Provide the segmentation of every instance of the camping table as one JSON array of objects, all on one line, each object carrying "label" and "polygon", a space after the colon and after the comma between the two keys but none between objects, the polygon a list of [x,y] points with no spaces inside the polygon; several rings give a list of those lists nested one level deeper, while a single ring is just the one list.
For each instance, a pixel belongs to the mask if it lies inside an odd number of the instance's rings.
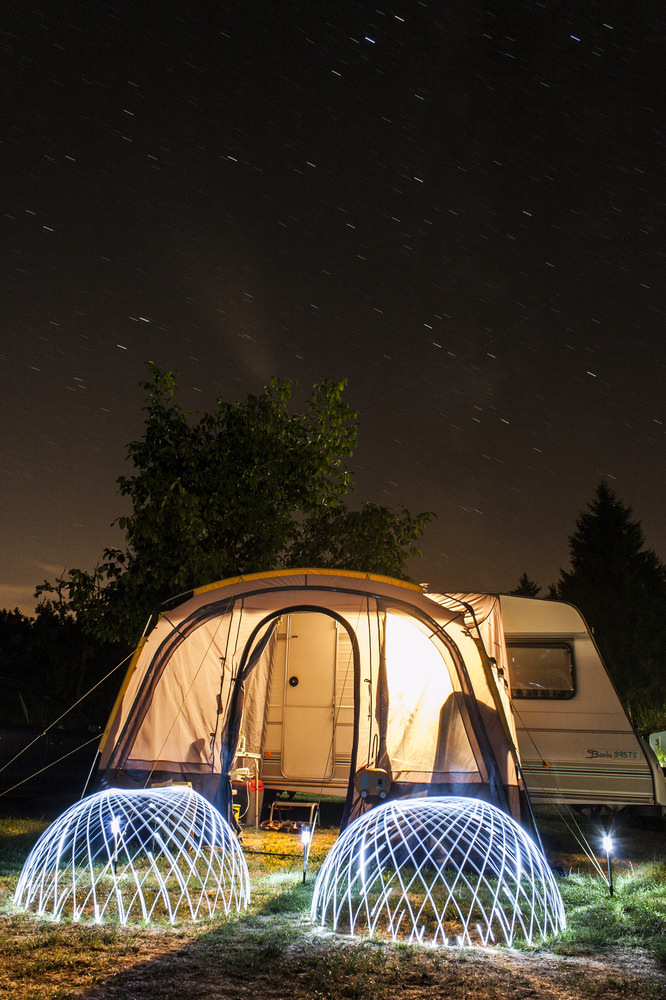
[{"label": "camping table", "polygon": [[281,814],[285,811],[290,811],[298,809],[304,810],[309,808],[309,825],[313,833],[316,822],[318,813],[318,803],[314,802],[298,802],[278,800],[274,800],[271,804],[269,822],[272,823],[274,818],[274,811],[275,809],[281,822],[283,818]]}]

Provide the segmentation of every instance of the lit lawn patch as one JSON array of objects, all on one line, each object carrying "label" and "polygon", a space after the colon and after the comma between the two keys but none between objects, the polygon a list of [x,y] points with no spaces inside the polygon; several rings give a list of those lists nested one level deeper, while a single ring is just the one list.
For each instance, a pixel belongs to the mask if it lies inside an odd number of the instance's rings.
[{"label": "lit lawn patch", "polygon": [[662,862],[644,862],[616,874],[614,881],[614,894],[610,896],[608,886],[597,876],[575,874],[558,879],[568,915],[568,926],[565,932],[553,941],[553,950],[560,954],[594,954],[620,947],[625,949],[636,948],[646,951],[662,962],[666,962],[666,864]]}]

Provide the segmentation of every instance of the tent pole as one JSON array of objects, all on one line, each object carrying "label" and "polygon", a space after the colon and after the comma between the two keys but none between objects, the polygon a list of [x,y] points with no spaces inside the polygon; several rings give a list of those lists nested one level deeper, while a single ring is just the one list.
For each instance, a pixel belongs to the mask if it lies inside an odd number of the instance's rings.
[{"label": "tent pole", "polygon": [[526,785],[518,753],[515,746],[511,745],[511,750],[514,760],[514,764],[523,786],[524,795],[528,810],[533,831],[539,847],[542,853],[545,857],[545,851],[537,825],[530,797]]}]

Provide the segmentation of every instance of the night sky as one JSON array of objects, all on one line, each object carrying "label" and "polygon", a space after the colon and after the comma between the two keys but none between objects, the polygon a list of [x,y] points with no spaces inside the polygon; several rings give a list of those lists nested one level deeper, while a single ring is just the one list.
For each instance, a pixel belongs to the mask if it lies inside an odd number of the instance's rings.
[{"label": "night sky", "polygon": [[114,480],[128,469],[125,444],[141,435],[145,361],[181,371],[181,403],[193,411],[259,391],[273,375],[298,379],[297,403],[320,376],[348,380],[347,399],[361,412],[355,500],[437,512],[412,575],[439,590],[508,590],[524,570],[545,587],[568,562],[567,539],[602,475],[642,521],[648,544],[666,559],[665,459],[664,52],[666,9],[658,0],[513,0],[390,0],[236,0],[28,3],[8,1],[2,17],[1,413],[2,539],[0,606],[34,608],[34,585],[73,566],[89,569],[121,535],[109,524],[125,510]]}]

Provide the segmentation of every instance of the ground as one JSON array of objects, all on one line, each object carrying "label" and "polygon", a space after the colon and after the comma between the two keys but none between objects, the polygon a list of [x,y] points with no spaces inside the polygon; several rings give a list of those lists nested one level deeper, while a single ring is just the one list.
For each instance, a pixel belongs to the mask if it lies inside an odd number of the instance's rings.
[{"label": "ground", "polygon": [[446,997],[455,1000],[474,996],[475,1000],[539,998],[558,1000],[612,1000],[630,997],[640,1000],[666,997],[666,975],[646,955],[622,954],[580,958],[556,956],[550,953],[527,954],[503,949],[414,953],[410,950],[375,944],[360,945],[337,941],[310,931],[282,950],[279,941],[270,941],[261,949],[253,942],[245,951],[239,943],[231,950],[214,933],[195,942],[178,940],[178,935],[128,935],[127,950],[106,967],[92,969],[87,961],[74,958],[32,980],[33,991],[23,992],[19,970],[4,968],[0,981],[0,997],[83,998],[89,1000],[172,1000],[186,996],[190,1000],[222,1000],[227,998],[258,997],[274,1000],[291,997],[338,998],[374,997],[378,1000],[411,1000]]},{"label": "ground", "polygon": [[[306,887],[302,885],[300,848],[294,838],[247,833],[245,845],[253,881],[253,901],[248,913],[194,926],[129,927],[58,924],[13,911],[11,893],[17,874],[3,874],[0,919],[0,1000],[62,1000],[75,997],[96,1000],[220,1000],[230,998],[326,998],[330,1000],[412,1000],[473,998],[477,1000],[539,998],[558,1000],[625,1000],[666,1000],[666,968],[659,960],[665,950],[639,946],[635,932],[622,929],[637,904],[631,880],[645,858],[663,858],[664,828],[636,830],[625,835],[617,865],[619,888],[613,901],[601,876],[592,875],[596,896],[589,903],[589,919],[577,903],[578,923],[564,941],[555,939],[532,949],[429,949],[390,944],[373,939],[353,940],[312,925],[306,915],[315,871],[335,836],[335,830],[318,832]],[[580,872],[588,879],[586,857],[553,833],[545,839],[551,863],[572,874],[562,877],[561,884],[572,883]],[[644,919],[656,920],[656,937],[666,935],[661,901],[666,897],[666,879],[658,873],[658,895],[649,898]],[[585,935],[585,921],[601,924],[601,932]],[[274,858],[254,851],[288,855]],[[608,919],[608,936],[602,929]]]}]

